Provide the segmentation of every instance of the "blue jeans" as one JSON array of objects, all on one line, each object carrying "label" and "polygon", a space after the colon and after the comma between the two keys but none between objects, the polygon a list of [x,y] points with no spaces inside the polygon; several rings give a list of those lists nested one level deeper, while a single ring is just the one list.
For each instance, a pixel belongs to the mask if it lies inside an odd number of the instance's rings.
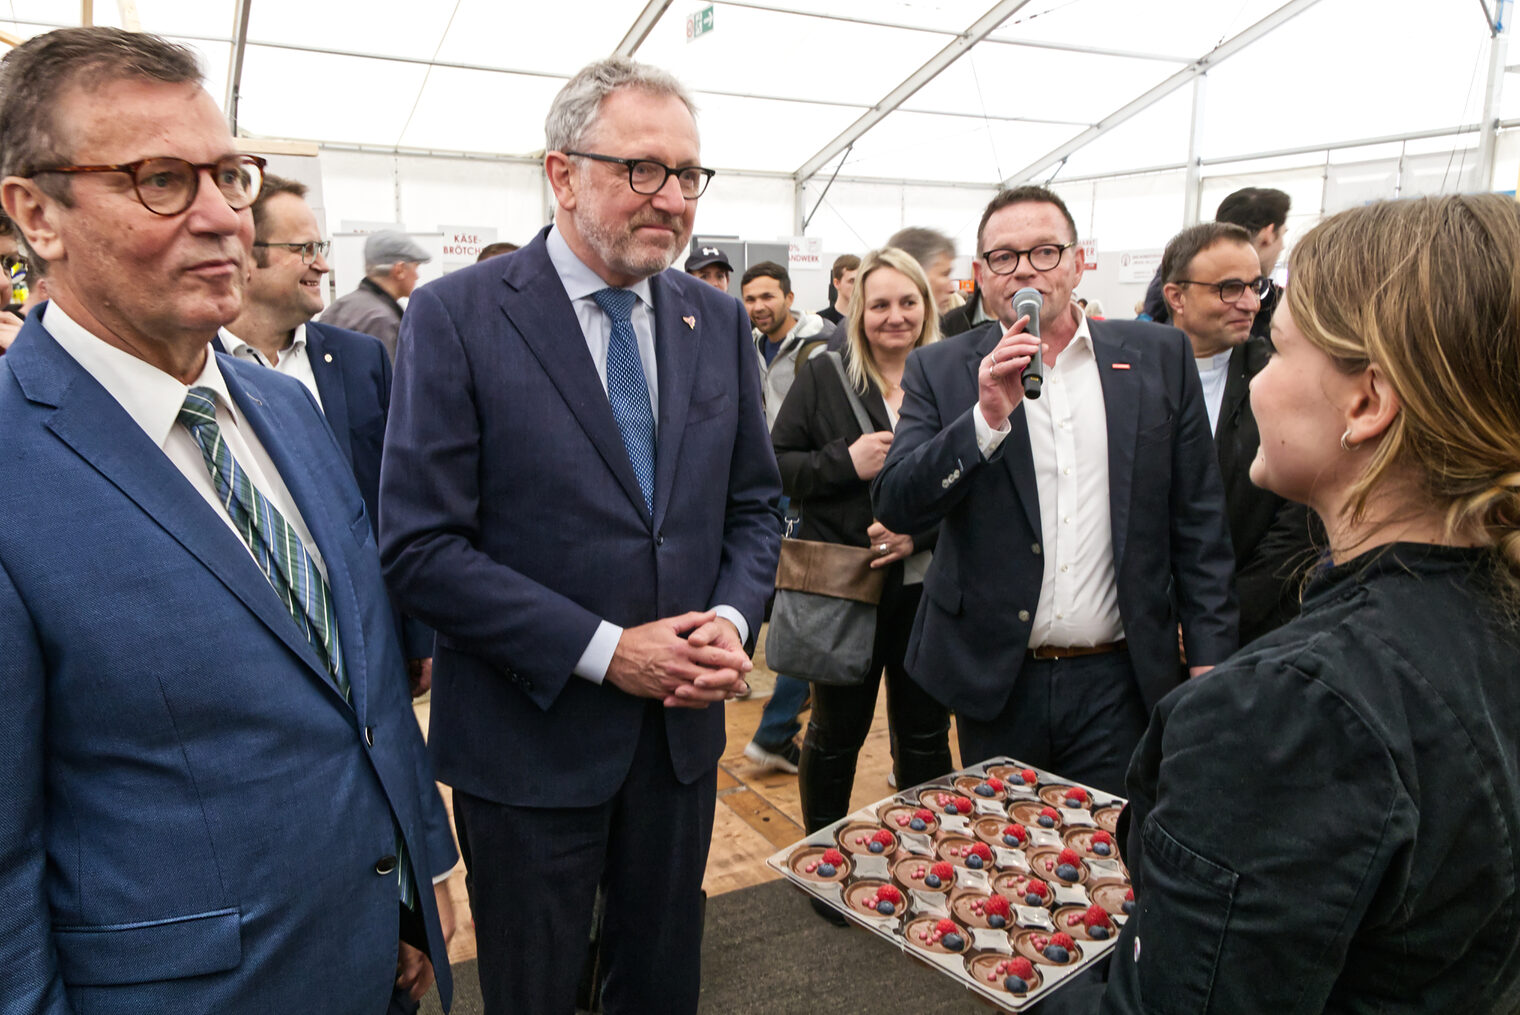
[{"label": "blue jeans", "polygon": [[764,707],[759,725],[752,739],[762,748],[774,752],[794,738],[801,729],[798,716],[808,698],[809,686],[808,681],[777,674],[772,694]]}]

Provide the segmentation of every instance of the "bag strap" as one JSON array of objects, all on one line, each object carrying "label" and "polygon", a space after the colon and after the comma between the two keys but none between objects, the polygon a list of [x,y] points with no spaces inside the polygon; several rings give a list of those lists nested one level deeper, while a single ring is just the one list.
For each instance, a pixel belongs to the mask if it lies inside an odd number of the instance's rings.
[{"label": "bag strap", "polygon": [[848,377],[839,353],[834,351],[825,352],[838,374],[843,386],[856,420],[863,434],[875,433],[876,428],[869,418],[868,414],[859,396]]}]

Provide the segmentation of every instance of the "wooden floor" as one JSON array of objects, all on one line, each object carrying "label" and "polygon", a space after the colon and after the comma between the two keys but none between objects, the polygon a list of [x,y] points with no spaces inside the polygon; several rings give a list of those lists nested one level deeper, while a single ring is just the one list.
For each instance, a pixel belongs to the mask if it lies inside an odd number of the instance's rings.
[{"label": "wooden floor", "polygon": [[[762,772],[742,754],[758,723],[775,676],[764,665],[763,653],[758,656],[750,681],[756,692],[750,699],[726,705],[727,747],[719,765],[714,833],[703,886],[711,896],[778,878],[764,863],[767,856],[804,836],[796,775]],[[892,793],[886,781],[891,768],[884,694],[878,696],[875,719],[859,760],[851,805],[858,808]],[[464,869],[461,863],[446,883],[455,908],[457,930],[449,945],[450,960],[456,962],[476,958],[476,945],[464,880]],[[425,697],[413,706],[425,735],[428,727],[429,703]],[[451,803],[448,788],[440,785],[446,804]],[[951,744],[954,752],[956,739],[952,727]]]}]

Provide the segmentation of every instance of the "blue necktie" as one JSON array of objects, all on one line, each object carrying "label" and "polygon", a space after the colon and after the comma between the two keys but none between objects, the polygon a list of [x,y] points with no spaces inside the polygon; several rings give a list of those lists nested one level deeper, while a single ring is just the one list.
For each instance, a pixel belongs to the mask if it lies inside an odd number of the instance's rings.
[{"label": "blue necktie", "polygon": [[636,294],[628,289],[604,288],[591,295],[612,323],[606,365],[608,398],[647,508],[651,514],[655,472],[655,424],[646,377],[643,370],[631,317]]},{"label": "blue necktie", "polygon": [[[352,705],[352,688],[345,672],[334,607],[327,584],[300,538],[276,508],[254,486],[223,440],[216,416],[216,393],[208,387],[190,388],[176,420],[188,430],[200,448],[221,502],[263,572],[344,697]],[[404,841],[398,828],[396,836],[398,886],[403,904],[414,909],[415,899]]]}]

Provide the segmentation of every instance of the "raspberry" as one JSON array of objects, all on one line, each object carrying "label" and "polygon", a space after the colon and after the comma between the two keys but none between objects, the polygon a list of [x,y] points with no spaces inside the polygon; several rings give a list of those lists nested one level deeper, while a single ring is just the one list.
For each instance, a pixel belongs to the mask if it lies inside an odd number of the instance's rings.
[{"label": "raspberry", "polygon": [[998,915],[1007,916],[1011,913],[1009,902],[1005,896],[994,894],[987,899],[984,908],[984,912],[988,915]]},{"label": "raspberry", "polygon": [[987,785],[996,791],[1002,791],[1004,788],[1004,783],[999,779],[995,777],[989,777],[986,781]]},{"label": "raspberry", "polygon": [[1086,927],[1109,926],[1110,922],[1107,912],[1099,904],[1089,906],[1082,918],[1082,922]]},{"label": "raspberry", "polygon": [[1068,864],[1075,866],[1079,864],[1080,858],[1075,850],[1068,847],[1062,849],[1058,857],[1057,864]]},{"label": "raspberry", "polygon": [[1018,955],[1007,962],[1007,971],[1012,974],[1027,982],[1032,981],[1034,970],[1030,960]]},{"label": "raspberry", "polygon": [[1053,820],[1059,820],[1059,813],[1052,807],[1045,807],[1040,812],[1040,816],[1049,818]]},{"label": "raspberry", "polygon": [[1125,901],[1134,901],[1135,897],[1133,888],[1131,887],[1126,891]]},{"label": "raspberry", "polygon": [[1085,802],[1087,795],[1085,790],[1074,786],[1065,793],[1065,799],[1069,801]]},{"label": "raspberry", "polygon": [[1113,836],[1105,830],[1100,829],[1093,834],[1090,841],[1095,844],[1102,843],[1110,845],[1114,844]]},{"label": "raspberry", "polygon": [[932,865],[929,871],[943,882],[947,882],[954,878],[954,868],[952,864],[948,862],[941,861]]},{"label": "raspberry", "polygon": [[1068,934],[1064,932],[1057,932],[1049,938],[1049,943],[1065,949],[1069,952],[1075,948],[1075,940]]},{"label": "raspberry", "polygon": [[933,812],[924,808],[919,808],[914,813],[914,817],[918,818],[926,823],[932,823],[935,819]]},{"label": "raspberry", "polygon": [[973,805],[969,798],[957,796],[953,800],[957,813],[964,814],[970,814],[973,809]]},{"label": "raspberry", "polygon": [[1021,843],[1025,841],[1027,837],[1027,831],[1022,825],[1014,824],[1010,824],[1003,829],[1003,835],[1012,838]]},{"label": "raspberry", "polygon": [[1021,771],[1020,776],[1027,785],[1036,785],[1038,777],[1034,770],[1026,768]]},{"label": "raspberry", "polygon": [[844,863],[845,857],[839,850],[832,848],[828,848],[823,853],[821,858],[822,862],[838,866]]},{"label": "raspberry", "polygon": [[975,855],[980,857],[984,862],[989,863],[993,860],[993,856],[990,848],[986,843],[978,842],[969,848],[967,855]]},{"label": "raspberry", "polygon": [[887,829],[879,829],[873,836],[873,841],[879,842],[886,846],[890,846],[894,844],[895,838],[892,832]]},{"label": "raspberry", "polygon": [[941,935],[946,935],[956,933],[958,928],[954,921],[947,918],[938,920],[935,926],[935,931]]},{"label": "raspberry", "polygon": [[1047,893],[1047,888],[1043,881],[1036,878],[1030,878],[1025,888],[1026,894],[1031,894],[1043,898]]},{"label": "raspberry", "polygon": [[876,896],[878,900],[893,903],[894,905],[901,902],[902,898],[900,891],[894,886],[890,885],[883,885],[876,891]]}]

